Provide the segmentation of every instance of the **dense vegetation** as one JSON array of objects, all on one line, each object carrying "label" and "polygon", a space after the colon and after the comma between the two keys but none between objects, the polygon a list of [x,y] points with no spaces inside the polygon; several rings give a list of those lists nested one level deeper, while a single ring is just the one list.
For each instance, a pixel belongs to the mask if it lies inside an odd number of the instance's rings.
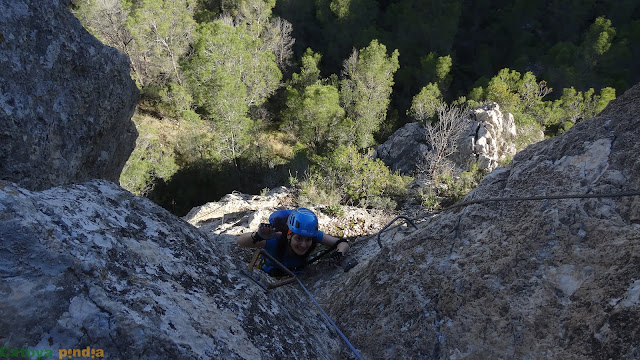
[{"label": "dense vegetation", "polygon": [[[253,193],[280,185],[295,185],[300,191],[300,199],[329,205],[352,204],[392,208],[410,179],[391,173],[381,162],[369,158],[366,154],[405,122],[420,121],[428,125],[438,121],[439,107],[473,107],[485,101],[497,101],[503,109],[514,114],[521,133],[520,146],[528,145],[542,129],[548,137],[564,131],[577,122],[597,114],[608,102],[640,79],[640,68],[635,64],[640,52],[640,4],[637,0],[579,1],[518,0],[514,1],[343,0],[73,0],[72,10],[90,32],[107,44],[129,55],[133,77],[144,94],[134,119],[141,135],[120,182],[135,194],[147,196],[177,214],[234,190]],[[429,171],[431,178],[442,177],[443,173]]]}]

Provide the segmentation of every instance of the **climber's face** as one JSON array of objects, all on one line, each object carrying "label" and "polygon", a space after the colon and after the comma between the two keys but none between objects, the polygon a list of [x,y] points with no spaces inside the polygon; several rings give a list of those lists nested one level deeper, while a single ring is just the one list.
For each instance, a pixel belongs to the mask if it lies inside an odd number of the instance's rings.
[{"label": "climber's face", "polygon": [[297,234],[289,234],[290,244],[292,250],[295,254],[300,255],[304,255],[308,251],[312,244],[313,240],[311,237],[302,236]]}]

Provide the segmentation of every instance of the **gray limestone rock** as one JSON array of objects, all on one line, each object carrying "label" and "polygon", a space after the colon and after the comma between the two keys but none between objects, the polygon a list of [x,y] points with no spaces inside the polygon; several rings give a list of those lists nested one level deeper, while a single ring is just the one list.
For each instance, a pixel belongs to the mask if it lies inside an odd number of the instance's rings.
[{"label": "gray limestone rock", "polygon": [[344,358],[345,347],[337,334],[315,309],[303,292],[296,286],[275,289],[268,293],[243,276],[228,254],[199,230],[145,199],[136,197],[109,181],[95,180],[90,182],[33,192],[0,180],[0,335],[3,345],[18,349],[51,350],[57,357],[60,349],[102,349],[107,359],[329,359]]},{"label": "gray limestone rock", "polygon": [[[509,113],[503,114],[497,103],[489,103],[471,111],[465,121],[468,125],[456,140],[456,152],[451,155],[451,159],[458,168],[467,170],[472,163],[476,163],[479,169],[491,171],[498,167],[498,162],[514,156],[516,152],[515,144],[516,128],[513,115]],[[428,168],[429,154],[433,149],[427,138],[425,127],[419,123],[409,123],[398,130],[384,143],[377,148],[374,157],[380,158],[391,170],[407,174],[416,174]]]},{"label": "gray limestone rock", "polygon": [[[354,242],[352,256],[366,256],[366,260],[348,273],[320,274],[309,280],[337,323],[342,324],[343,331],[368,359],[414,358],[435,359],[640,359],[640,250],[640,196],[621,197],[497,202],[482,203],[418,219],[418,231],[404,226],[382,234],[383,249],[372,250],[370,241]],[[640,189],[640,88],[638,84],[612,103],[596,118],[577,124],[563,135],[535,144],[516,155],[508,168],[497,168],[466,199],[571,194],[611,194]]]},{"label": "gray limestone rock", "polygon": [[432,146],[428,143],[424,126],[419,123],[409,123],[404,126],[393,133],[386,142],[379,146],[373,156],[380,159],[393,171],[398,171],[404,174],[411,174],[417,171],[419,166],[425,162],[427,153],[432,150]]},{"label": "gray limestone rock", "polygon": [[131,118],[139,96],[136,86],[129,74],[130,63],[127,57],[113,48],[104,45],[87,32],[67,7],[68,1],[45,0],[41,1],[13,0],[0,2],[0,179],[8,180],[28,189],[40,190],[59,185],[80,182],[96,178],[118,181],[122,169],[135,145],[137,132]]},{"label": "gray limestone rock", "polygon": [[513,115],[509,113],[503,114],[500,110],[498,103],[491,102],[471,111],[469,118],[470,125],[465,132],[463,132],[458,140],[457,152],[452,155],[453,161],[457,164],[464,167],[470,163],[477,163],[479,169],[491,171],[498,167],[498,162],[513,157],[516,153],[515,141],[516,135],[516,127]]}]

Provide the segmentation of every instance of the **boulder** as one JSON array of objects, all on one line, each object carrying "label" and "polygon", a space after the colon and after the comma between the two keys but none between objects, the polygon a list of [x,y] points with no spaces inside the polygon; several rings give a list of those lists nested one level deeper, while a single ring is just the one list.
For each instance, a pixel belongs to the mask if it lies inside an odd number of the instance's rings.
[{"label": "boulder", "polygon": [[27,189],[40,190],[59,185],[80,182],[96,178],[117,181],[124,165],[135,145],[137,132],[131,119],[139,94],[134,82],[129,75],[130,65],[128,58],[113,48],[104,45],[86,31],[67,7],[69,1],[44,0],[36,2],[24,0],[0,1],[0,103],[0,179],[14,182]]},{"label": "boulder", "polygon": [[[0,338],[8,348],[43,352],[47,350],[63,359],[60,349],[101,349],[107,359],[327,359],[345,358],[348,350],[335,331],[318,312],[296,284],[266,292],[239,273],[239,268],[225,251],[202,232],[146,199],[137,197],[109,181],[96,180],[86,183],[53,188],[39,192],[33,192],[0,180],[0,244]],[[220,241],[232,241],[234,236],[222,237]]]},{"label": "boulder", "polygon": [[479,169],[491,171],[499,166],[498,162],[505,160],[512,157],[516,154],[515,137],[516,139],[516,127],[513,115],[510,113],[503,114],[500,110],[498,103],[491,102],[483,105],[471,111],[468,119],[469,125],[459,138],[456,152],[451,157],[456,164],[466,167],[467,164],[476,163]]},{"label": "boulder", "polygon": [[426,162],[426,155],[432,148],[428,142],[425,127],[421,124],[416,122],[406,124],[395,132],[381,145],[379,145],[372,157],[381,159],[392,171],[398,171],[403,174],[412,174],[419,170],[420,166]]},{"label": "boulder", "polygon": [[[509,113],[503,114],[496,103],[489,103],[471,111],[467,118],[462,120],[468,124],[456,140],[457,151],[450,158],[459,169],[468,170],[470,164],[477,164],[479,169],[490,171],[498,167],[498,163],[514,156],[516,152],[515,142],[516,128],[513,115]],[[425,170],[432,147],[427,138],[427,131],[421,123],[409,123],[398,130],[384,143],[377,148],[373,156],[379,158],[393,171],[398,171],[404,174],[415,174]]]}]

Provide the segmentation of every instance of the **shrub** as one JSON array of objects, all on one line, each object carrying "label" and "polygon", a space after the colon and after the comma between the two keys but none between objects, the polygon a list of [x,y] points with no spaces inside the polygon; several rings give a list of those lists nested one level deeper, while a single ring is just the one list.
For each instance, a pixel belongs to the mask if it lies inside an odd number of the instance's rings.
[{"label": "shrub", "polygon": [[135,148],[124,167],[120,177],[120,182],[121,186],[136,195],[140,196],[144,196],[151,190],[153,182],[158,179],[167,180],[176,173],[178,169],[171,145],[167,142],[163,131],[156,120],[140,116],[136,114],[134,118],[139,134]]},{"label": "shrub", "polygon": [[393,173],[378,159],[373,159],[358,152],[355,146],[341,146],[326,157],[318,157],[314,159],[315,164],[312,168],[311,173],[301,186],[301,198],[308,200],[315,198],[319,203],[327,204],[327,200],[331,200],[331,205],[335,205],[336,198],[340,204],[356,205],[380,208],[396,207],[394,199],[404,196],[406,192],[406,185],[413,179]]}]

